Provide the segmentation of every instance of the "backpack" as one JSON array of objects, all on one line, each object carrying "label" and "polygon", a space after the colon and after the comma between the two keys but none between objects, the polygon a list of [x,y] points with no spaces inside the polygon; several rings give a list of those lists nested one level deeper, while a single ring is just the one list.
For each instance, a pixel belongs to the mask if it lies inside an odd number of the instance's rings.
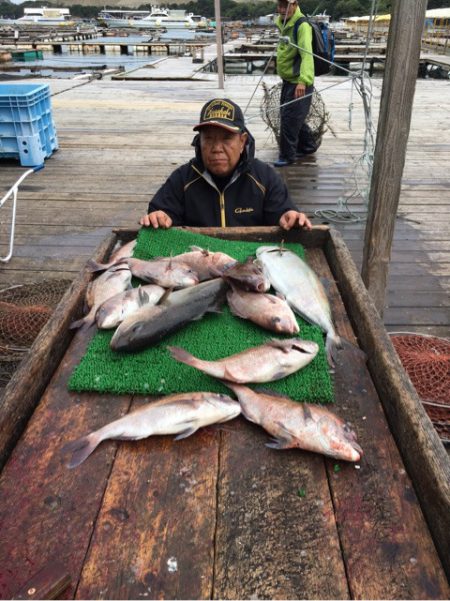
[{"label": "backpack", "polygon": [[[315,76],[319,76],[330,72],[331,66],[327,61],[334,62],[335,45],[334,32],[330,30],[328,23],[322,22],[317,22],[307,17],[303,16],[295,22],[293,33],[293,40],[297,43],[298,33],[298,29],[303,22],[307,22],[312,27],[312,47],[314,63]],[[322,58],[326,59],[325,62]]]}]

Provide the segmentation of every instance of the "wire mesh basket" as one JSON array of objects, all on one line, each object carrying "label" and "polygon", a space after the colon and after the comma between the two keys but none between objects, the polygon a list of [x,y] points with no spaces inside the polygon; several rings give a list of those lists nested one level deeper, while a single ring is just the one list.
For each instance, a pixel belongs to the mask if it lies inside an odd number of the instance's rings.
[{"label": "wire mesh basket", "polygon": [[34,340],[47,321],[71,282],[70,280],[47,280],[36,283],[12,286],[0,291],[0,386],[5,386],[28,351]]},{"label": "wire mesh basket", "polygon": [[[315,149],[317,150],[321,144],[323,135],[327,130],[331,130],[329,123],[330,119],[330,115],[320,94],[316,89],[314,89],[310,108],[305,123],[308,129],[308,135],[311,135]],[[279,83],[269,88],[263,81],[262,85],[264,93],[260,108],[261,116],[263,120],[273,133],[278,145],[280,142],[280,103],[282,83]]]},{"label": "wire mesh basket", "polygon": [[404,367],[408,374],[422,402],[425,409],[442,441],[450,444],[450,341],[446,339],[432,336],[409,333],[395,333],[391,335],[391,339]]}]

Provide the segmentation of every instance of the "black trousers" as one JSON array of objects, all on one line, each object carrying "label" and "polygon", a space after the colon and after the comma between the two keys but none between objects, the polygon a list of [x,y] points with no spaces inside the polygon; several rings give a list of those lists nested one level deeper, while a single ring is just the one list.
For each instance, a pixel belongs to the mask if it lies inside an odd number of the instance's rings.
[{"label": "black trousers", "polygon": [[[309,111],[312,99],[313,86],[307,86],[305,93],[305,98],[298,100],[280,108],[280,157],[288,161],[294,161],[297,154],[309,154],[317,150],[312,143],[312,137],[311,132],[307,125],[304,123]],[[295,92],[296,84],[283,81],[280,102],[283,105],[295,99]]]}]

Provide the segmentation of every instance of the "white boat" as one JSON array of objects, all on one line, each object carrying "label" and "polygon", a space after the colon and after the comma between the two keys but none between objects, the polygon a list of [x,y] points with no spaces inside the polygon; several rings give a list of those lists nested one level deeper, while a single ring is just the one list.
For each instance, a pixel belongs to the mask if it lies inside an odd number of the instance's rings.
[{"label": "white boat", "polygon": [[143,29],[146,28],[156,29],[160,28],[171,29],[194,29],[206,27],[208,26],[206,19],[198,15],[191,13],[187,13],[183,10],[153,7],[151,11],[144,11],[104,10],[99,13],[98,20],[104,23],[109,27],[131,27]]},{"label": "white boat", "polygon": [[19,25],[36,24],[46,26],[63,26],[74,25],[74,21],[73,21],[68,8],[32,7],[34,8],[24,8],[24,15],[17,19],[0,19],[0,24]]}]

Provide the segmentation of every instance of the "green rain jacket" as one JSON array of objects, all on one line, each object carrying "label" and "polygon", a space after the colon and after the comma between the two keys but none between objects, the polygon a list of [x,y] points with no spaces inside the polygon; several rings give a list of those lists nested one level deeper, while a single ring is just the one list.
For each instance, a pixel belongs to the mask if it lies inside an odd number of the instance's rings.
[{"label": "green rain jacket", "polygon": [[[298,40],[293,42],[300,48],[305,50],[300,50],[296,47],[284,42],[280,42],[277,49],[277,74],[284,80],[290,83],[303,83],[307,86],[313,85],[314,79],[314,62],[312,54],[312,28],[308,23],[304,22],[298,27]],[[278,16],[275,23],[280,31],[280,35],[289,37],[292,41],[294,30],[294,25],[298,19],[304,16],[299,7],[297,7],[293,15],[286,23],[283,28],[284,17]]]}]

